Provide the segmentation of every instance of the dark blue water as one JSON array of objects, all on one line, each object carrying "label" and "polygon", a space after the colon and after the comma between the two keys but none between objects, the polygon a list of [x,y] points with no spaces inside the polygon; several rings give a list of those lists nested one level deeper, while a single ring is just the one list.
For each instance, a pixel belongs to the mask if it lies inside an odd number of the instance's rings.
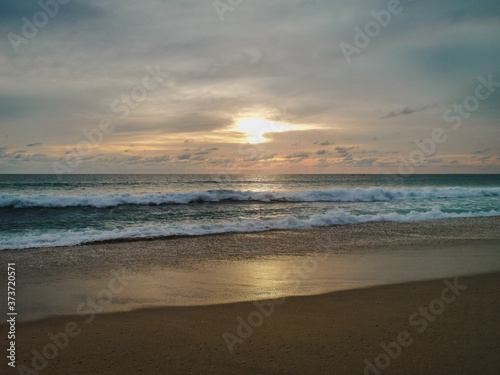
[{"label": "dark blue water", "polygon": [[273,175],[269,176],[241,175],[68,175],[60,182],[55,175],[0,175],[0,249],[7,249],[78,244],[94,240],[136,237],[191,234],[196,235],[233,231],[242,232],[276,229],[297,229],[372,221],[402,221],[460,217],[491,216],[500,215],[500,175],[415,175],[407,177],[379,175]]}]

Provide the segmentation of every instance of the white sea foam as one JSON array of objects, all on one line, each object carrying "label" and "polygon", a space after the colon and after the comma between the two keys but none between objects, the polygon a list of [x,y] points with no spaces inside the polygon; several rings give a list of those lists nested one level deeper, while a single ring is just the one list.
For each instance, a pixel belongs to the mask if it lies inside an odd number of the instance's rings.
[{"label": "white sea foam", "polygon": [[301,219],[291,216],[280,219],[264,220],[243,220],[232,223],[218,223],[199,225],[187,225],[157,226],[153,225],[106,231],[93,231],[78,232],[70,231],[55,233],[31,234],[21,236],[0,238],[0,250],[7,249],[19,249],[35,247],[70,246],[98,240],[120,239],[165,236],[182,235],[198,235],[233,232],[256,232],[277,229],[304,229],[337,225],[344,225],[367,222],[384,221],[418,221],[449,218],[472,217],[500,216],[500,211],[454,213],[444,212],[438,209],[434,209],[424,212],[412,211],[405,214],[395,213],[356,215],[343,211],[333,211],[326,214],[312,216],[306,219]]},{"label": "white sea foam", "polygon": [[142,195],[134,194],[88,194],[74,195],[44,194],[36,195],[6,194],[0,195],[0,207],[17,208],[28,208],[41,207],[52,208],[75,207],[87,207],[106,208],[124,205],[151,205],[184,204],[208,202],[237,201],[278,202],[370,202],[385,201],[460,198],[489,197],[500,196],[500,187],[483,188],[448,187],[436,188],[427,187],[421,188],[399,188],[373,187],[349,189],[337,188],[329,190],[317,190],[290,192],[263,192],[228,190],[217,190],[182,193],[146,194]]}]

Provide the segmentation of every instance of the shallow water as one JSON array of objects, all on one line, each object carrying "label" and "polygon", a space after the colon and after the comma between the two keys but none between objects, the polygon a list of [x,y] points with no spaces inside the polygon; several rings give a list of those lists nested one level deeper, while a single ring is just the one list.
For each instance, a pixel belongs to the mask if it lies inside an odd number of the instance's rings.
[{"label": "shallow water", "polygon": [[193,264],[188,268],[178,267],[149,267],[138,272],[123,272],[119,270],[98,277],[75,273],[63,275],[49,282],[27,281],[18,286],[18,320],[32,320],[55,315],[75,315],[90,316],[91,312],[105,313],[157,306],[203,305],[265,299],[299,295],[310,295],[349,289],[410,281],[452,277],[500,271],[499,241],[478,241],[454,246],[434,247],[412,247],[370,250],[365,252],[339,253],[331,254],[321,253],[304,256],[272,256],[253,259],[224,261],[218,260],[206,261]]}]

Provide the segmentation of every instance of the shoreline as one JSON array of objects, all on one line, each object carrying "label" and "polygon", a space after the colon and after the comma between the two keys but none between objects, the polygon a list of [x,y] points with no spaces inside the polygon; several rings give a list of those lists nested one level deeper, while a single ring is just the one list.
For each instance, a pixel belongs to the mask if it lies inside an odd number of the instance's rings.
[{"label": "shoreline", "polygon": [[[500,271],[500,258],[497,251],[500,247],[500,217],[398,223],[394,222],[370,223],[296,231],[274,231],[259,233],[231,234],[88,245],[75,247],[38,249],[33,251],[20,251],[0,252],[0,261],[16,264],[17,276],[18,308],[25,313],[17,320],[32,320],[75,313],[77,308],[90,297],[102,299],[102,292],[110,293],[112,297],[106,305],[107,311],[130,311],[147,306],[184,306],[207,305],[298,295],[314,295],[335,291],[460,275],[482,274]],[[117,274],[134,279],[121,293],[111,293],[109,284],[113,282]],[[6,287],[6,279],[0,281],[0,287]]]},{"label": "shoreline", "polygon": [[[267,230],[242,232],[236,231],[216,233],[198,234],[186,234],[159,236],[133,237],[115,238],[99,240],[94,240],[73,245],[63,245],[40,247],[34,247],[7,249],[0,250],[0,257],[4,253],[18,252],[23,251],[41,251],[51,249],[66,249],[100,245],[124,244],[138,242],[146,242],[165,241],[183,239],[204,238],[253,235],[294,232],[299,233],[303,232],[324,231],[353,227],[354,228],[361,228],[371,226],[391,226],[395,225],[424,227],[427,223],[432,224],[436,223],[465,224],[465,222],[487,224],[493,224],[500,223],[500,216],[482,216],[480,217],[442,218],[427,220],[403,221],[373,221],[357,223],[306,228],[296,229],[271,229]],[[494,237],[500,239],[500,235]],[[465,238],[463,235],[459,238]]]},{"label": "shoreline", "polygon": [[327,230],[331,228],[356,227],[360,227],[368,225],[388,225],[392,224],[397,225],[419,225],[425,223],[451,223],[456,222],[458,223],[466,221],[475,222],[487,222],[491,219],[500,222],[500,216],[480,216],[478,217],[442,218],[427,220],[403,221],[370,221],[357,223],[315,227],[295,229],[272,229],[257,231],[232,231],[216,233],[196,234],[185,234],[158,236],[134,237],[113,238],[100,240],[93,240],[72,245],[63,245],[6,249],[0,250],[0,255],[5,252],[22,251],[32,251],[48,249],[75,248],[88,246],[105,245],[122,244],[138,242],[143,242],[166,241],[170,240],[211,237],[246,235],[268,233],[295,232],[304,232],[319,230]]},{"label": "shoreline", "polygon": [[[32,368],[33,350],[42,354],[46,345],[52,343],[48,335],[64,332],[69,323],[74,323],[74,332],[79,331],[58,354],[54,359],[49,359],[43,371],[55,375],[69,373],[77,375],[90,373],[123,374],[151,373],[200,374],[255,374],[268,373],[283,374],[362,373],[367,365],[365,360],[374,365],[376,357],[384,353],[383,344],[393,347],[403,331],[408,334],[403,341],[408,346],[400,345],[399,353],[381,373],[388,374],[410,373],[415,374],[439,373],[444,374],[497,374],[500,369],[500,324],[499,320],[500,304],[496,297],[500,291],[500,273],[454,278],[445,282],[441,279],[380,286],[309,296],[296,296],[273,302],[273,309],[258,303],[244,302],[219,305],[151,308],[122,313],[100,314],[87,323],[88,316],[65,316],[18,324],[17,364]],[[238,334],[238,326],[248,324],[248,336]],[[247,323],[257,318],[259,311],[268,312],[251,326]],[[431,311],[428,320],[419,310],[422,306]],[[0,325],[0,331],[4,332],[7,325]],[[454,290],[450,285],[458,285]]]}]

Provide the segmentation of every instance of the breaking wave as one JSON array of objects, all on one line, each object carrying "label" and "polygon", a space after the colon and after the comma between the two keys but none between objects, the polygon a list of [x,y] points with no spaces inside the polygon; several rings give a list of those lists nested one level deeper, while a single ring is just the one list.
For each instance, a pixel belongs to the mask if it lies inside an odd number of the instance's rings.
[{"label": "breaking wave", "polygon": [[106,208],[124,205],[163,205],[174,204],[211,203],[228,201],[241,202],[249,201],[260,202],[377,202],[402,200],[444,199],[449,198],[500,197],[500,188],[473,188],[455,187],[433,188],[429,187],[417,188],[398,188],[372,187],[370,188],[356,188],[352,189],[342,188],[327,190],[317,190],[290,192],[262,192],[231,190],[216,190],[182,193],[148,194],[86,194],[76,195],[44,194],[36,195],[6,194],[0,195],[0,208],[35,208],[39,207],[52,208],[75,207],[87,207]]},{"label": "breaking wave", "polygon": [[232,223],[209,223],[201,225],[152,225],[105,231],[99,231],[95,230],[82,232],[68,231],[61,233],[46,233],[40,234],[32,233],[18,237],[0,239],[0,250],[9,249],[19,249],[37,247],[67,246],[83,244],[88,242],[105,240],[135,238],[171,236],[186,235],[200,235],[233,232],[257,232],[280,229],[307,229],[315,227],[319,227],[381,221],[419,221],[437,219],[471,217],[500,216],[500,211],[469,212],[457,213],[444,212],[438,209],[426,211],[411,211],[405,214],[396,213],[354,215],[344,211],[333,211],[326,214],[316,215],[303,219],[291,216],[279,219],[263,220],[243,220]]}]

